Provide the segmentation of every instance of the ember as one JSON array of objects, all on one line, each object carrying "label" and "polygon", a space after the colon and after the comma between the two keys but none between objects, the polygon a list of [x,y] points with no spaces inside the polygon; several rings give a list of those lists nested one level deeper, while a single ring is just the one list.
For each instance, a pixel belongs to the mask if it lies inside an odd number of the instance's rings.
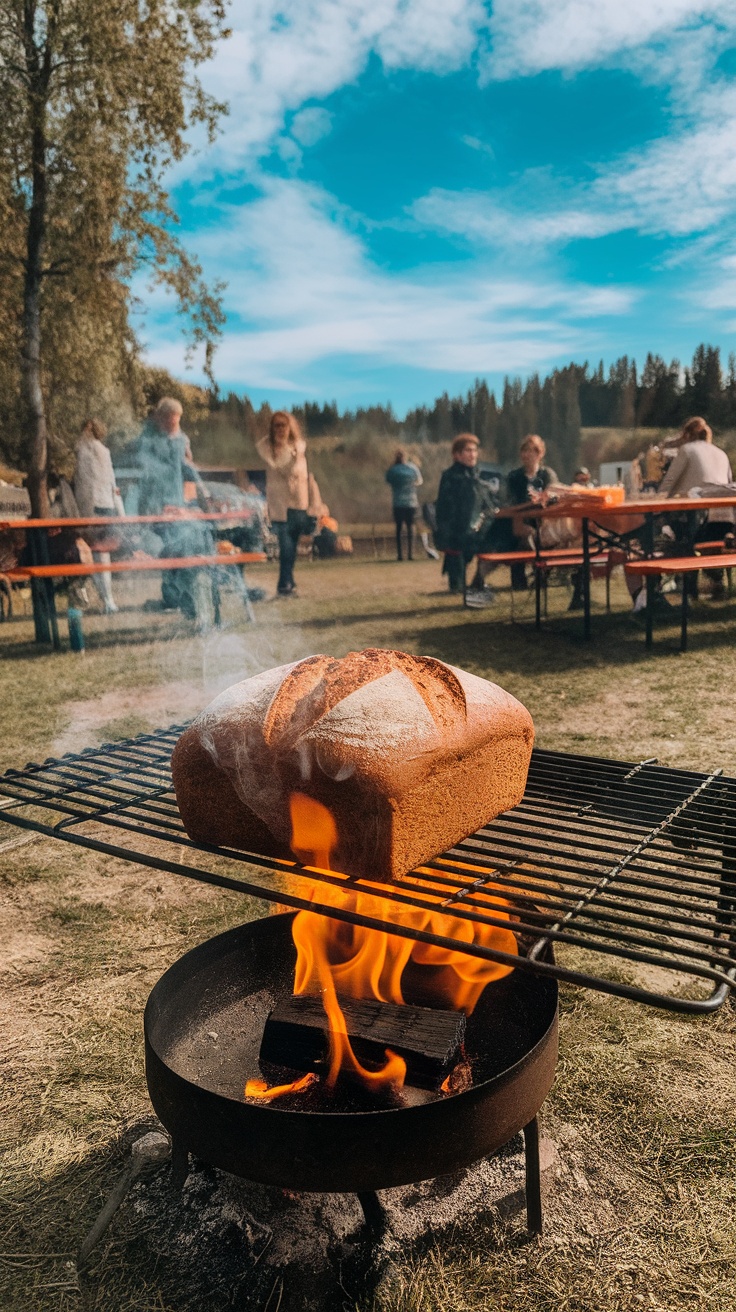
[{"label": "ember", "polygon": [[302,1078],[295,1082],[279,1086],[273,1086],[269,1088],[265,1081],[257,1080],[247,1080],[245,1088],[245,1097],[253,1099],[262,1099],[267,1101],[287,1093],[296,1093],[308,1088],[317,1081],[317,1074],[309,1072]]}]

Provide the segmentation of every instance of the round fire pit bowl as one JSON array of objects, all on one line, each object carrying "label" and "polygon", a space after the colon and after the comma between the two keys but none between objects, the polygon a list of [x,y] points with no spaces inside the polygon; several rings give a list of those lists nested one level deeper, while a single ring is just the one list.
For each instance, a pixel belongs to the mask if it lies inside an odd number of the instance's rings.
[{"label": "round fire pit bowl", "polygon": [[146,1075],[152,1106],[172,1137],[173,1157],[181,1172],[189,1151],[206,1163],[255,1182],[300,1191],[364,1193],[413,1183],[461,1169],[501,1148],[522,1129],[527,1130],[527,1165],[529,1178],[530,1137],[536,1154],[536,1115],[553,1082],[557,1055],[557,981],[518,970],[486,988],[467,1026],[465,1046],[473,1074],[473,1085],[461,1092],[410,1105],[363,1111],[290,1110],[273,1103],[244,1102],[245,1079],[258,1076],[258,1055],[265,1021],[278,996],[291,992],[296,955],[291,936],[293,914],[280,914],[240,926],[200,944],[173,964],[152,989],[144,1016]]}]

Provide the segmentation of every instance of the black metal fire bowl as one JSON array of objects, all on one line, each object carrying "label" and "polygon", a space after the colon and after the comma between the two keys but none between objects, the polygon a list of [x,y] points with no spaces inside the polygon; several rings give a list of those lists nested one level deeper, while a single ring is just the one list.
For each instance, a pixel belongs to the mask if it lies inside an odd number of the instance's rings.
[{"label": "black metal fire bowl", "polygon": [[202,1161],[252,1181],[302,1191],[365,1193],[412,1183],[461,1169],[496,1151],[533,1122],[553,1082],[557,1056],[557,982],[518,970],[486,988],[467,1025],[466,1048],[473,1073],[473,1085],[460,1092],[416,1105],[355,1112],[289,1110],[274,1104],[245,1103],[244,1080],[258,1075],[258,1054],[265,1020],[278,995],[291,991],[296,955],[291,936],[292,913],[248,923],[209,940],[181,957],[159,980],[149,996],[144,1019],[147,1083],[153,1107],[172,1137],[175,1160],[191,1152]]}]

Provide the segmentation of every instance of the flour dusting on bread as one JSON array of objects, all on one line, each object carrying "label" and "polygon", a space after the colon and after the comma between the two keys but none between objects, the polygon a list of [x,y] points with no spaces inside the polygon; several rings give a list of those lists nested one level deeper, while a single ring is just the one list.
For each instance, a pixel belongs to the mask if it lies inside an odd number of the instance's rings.
[{"label": "flour dusting on bread", "polygon": [[289,853],[289,794],[301,790],[330,808],[340,835],[335,867],[352,874],[399,877],[522,799],[533,739],[532,717],[516,699],[494,684],[431,658],[372,648],[338,659],[318,655],[253,677],[222,693],[183,734],[171,759],[177,798],[187,831],[197,841]]}]

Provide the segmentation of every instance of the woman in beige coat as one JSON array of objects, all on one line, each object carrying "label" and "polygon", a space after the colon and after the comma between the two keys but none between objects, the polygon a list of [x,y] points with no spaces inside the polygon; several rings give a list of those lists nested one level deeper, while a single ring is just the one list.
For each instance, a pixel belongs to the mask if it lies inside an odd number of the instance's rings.
[{"label": "woman in beige coat", "polygon": [[306,455],[306,442],[293,415],[283,411],[275,411],[271,418],[269,434],[255,445],[266,466],[266,493],[269,517],[279,543],[280,570],[277,591],[280,596],[293,595],[295,588],[293,572],[299,537],[315,528],[309,519],[316,520],[320,513],[322,502],[316,481],[309,472]]}]

